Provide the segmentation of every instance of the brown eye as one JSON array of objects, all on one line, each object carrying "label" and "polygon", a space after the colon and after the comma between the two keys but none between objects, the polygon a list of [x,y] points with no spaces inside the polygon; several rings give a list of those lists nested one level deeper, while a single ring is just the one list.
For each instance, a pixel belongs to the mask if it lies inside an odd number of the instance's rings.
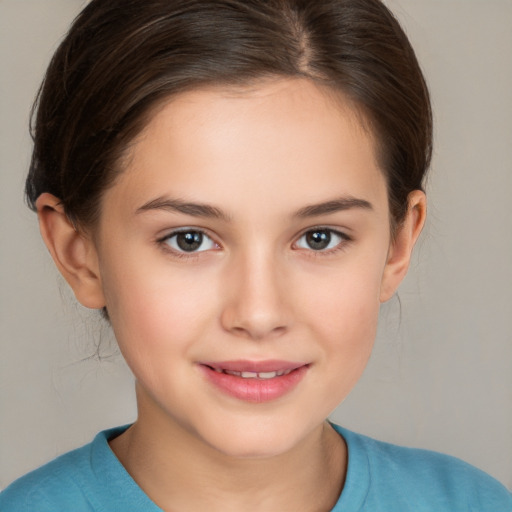
[{"label": "brown eye", "polygon": [[344,240],[348,240],[348,237],[343,234],[331,229],[314,229],[307,232],[298,239],[296,246],[302,249],[307,249],[315,251],[323,251],[334,248],[341,244]]},{"label": "brown eye", "polygon": [[306,242],[311,249],[316,250],[322,250],[326,249],[329,245],[331,241],[331,232],[325,231],[318,231],[308,232],[306,235]]},{"label": "brown eye", "polygon": [[202,233],[196,232],[189,232],[176,235],[176,241],[179,248],[187,252],[192,252],[197,250],[201,246],[203,239]]},{"label": "brown eye", "polygon": [[200,252],[212,249],[216,247],[215,242],[203,232],[195,230],[183,230],[172,234],[165,239],[164,242],[177,252],[185,252],[187,253]]}]

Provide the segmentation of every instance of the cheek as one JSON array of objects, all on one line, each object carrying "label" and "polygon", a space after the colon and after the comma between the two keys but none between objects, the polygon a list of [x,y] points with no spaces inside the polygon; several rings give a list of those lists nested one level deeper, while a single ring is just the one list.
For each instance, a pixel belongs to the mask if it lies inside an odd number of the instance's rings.
[{"label": "cheek", "polygon": [[171,269],[167,266],[160,268],[154,265],[126,265],[111,267],[104,282],[104,290],[112,325],[122,352],[129,363],[134,356],[147,359],[146,365],[153,358],[156,364],[161,356],[186,350],[189,343],[203,331],[212,315],[215,304],[210,290],[205,289],[204,280],[187,272]]},{"label": "cheek", "polygon": [[[365,364],[371,352],[376,333],[379,308],[379,302],[375,297],[375,293],[371,293],[359,286],[350,287],[346,286],[345,290],[337,292],[331,300],[326,302],[320,313],[316,324],[320,333],[319,339],[324,339],[328,346],[331,362],[348,367],[353,367],[357,371],[357,367]],[[345,373],[348,368],[344,368]]]},{"label": "cheek", "polygon": [[312,334],[323,347],[322,366],[327,372],[320,378],[326,378],[327,386],[338,391],[328,398],[334,407],[345,398],[362,374],[372,350],[376,334],[380,306],[379,295],[382,265],[375,261],[370,263],[361,259],[357,264],[349,265],[337,272],[332,274],[325,280],[322,294],[318,286],[311,299],[310,307],[303,310],[303,316],[309,318],[309,325],[315,330]]},{"label": "cheek", "polygon": [[314,305],[312,309],[316,312],[319,320],[318,325],[330,333],[337,333],[343,339],[352,338],[351,334],[364,333],[368,327],[372,332],[376,325],[380,304],[380,287],[383,265],[378,258],[365,258],[361,256],[353,258],[350,262],[328,273],[319,280],[317,275],[317,286],[309,292]]}]

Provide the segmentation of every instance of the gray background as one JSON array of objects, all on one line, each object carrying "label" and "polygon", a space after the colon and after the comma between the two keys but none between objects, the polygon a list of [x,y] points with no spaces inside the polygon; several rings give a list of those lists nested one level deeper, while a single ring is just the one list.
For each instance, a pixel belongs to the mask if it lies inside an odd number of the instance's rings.
[{"label": "gray background", "polygon": [[[395,0],[387,2],[403,23],[417,51],[431,88],[436,122],[435,156],[429,187],[429,218],[409,275],[400,292],[401,310],[396,299],[383,307],[381,328],[370,366],[353,393],[333,415],[334,420],[350,428],[391,442],[428,448],[456,455],[494,475],[510,488],[512,483],[512,2],[508,0]],[[0,486],[60,453],[89,441],[98,430],[134,420],[135,412],[132,379],[115,349],[107,329],[98,319],[74,303],[39,239],[35,216],[22,204],[22,186],[30,155],[30,141],[27,131],[29,108],[51,54],[68,25],[84,3],[78,0],[0,0],[0,68],[1,72],[0,303]],[[95,344],[103,338],[103,361],[95,357]]]}]

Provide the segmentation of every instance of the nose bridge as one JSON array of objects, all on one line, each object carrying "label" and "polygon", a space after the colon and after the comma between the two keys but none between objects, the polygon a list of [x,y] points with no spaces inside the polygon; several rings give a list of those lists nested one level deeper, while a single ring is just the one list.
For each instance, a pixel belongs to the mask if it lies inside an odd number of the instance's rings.
[{"label": "nose bridge", "polygon": [[228,276],[230,293],[227,294],[222,317],[224,327],[234,333],[256,339],[260,339],[272,334],[285,331],[288,326],[289,320],[287,312],[287,306],[283,292],[284,284],[284,274],[275,252],[270,247],[260,244],[248,251],[242,251],[234,258]]}]

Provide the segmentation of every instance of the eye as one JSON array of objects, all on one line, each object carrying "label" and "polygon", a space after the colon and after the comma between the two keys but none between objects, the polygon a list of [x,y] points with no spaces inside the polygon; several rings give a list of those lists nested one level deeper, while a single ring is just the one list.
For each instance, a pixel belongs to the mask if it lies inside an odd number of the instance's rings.
[{"label": "eye", "polygon": [[298,248],[316,251],[324,251],[338,247],[342,242],[348,240],[347,236],[331,229],[324,228],[321,228],[308,231],[301,236],[295,244]]},{"label": "eye", "polygon": [[204,232],[190,229],[191,230],[184,230],[172,233],[161,241],[166,244],[175,251],[182,253],[188,253],[201,252],[217,248],[217,244],[208,236]]}]

